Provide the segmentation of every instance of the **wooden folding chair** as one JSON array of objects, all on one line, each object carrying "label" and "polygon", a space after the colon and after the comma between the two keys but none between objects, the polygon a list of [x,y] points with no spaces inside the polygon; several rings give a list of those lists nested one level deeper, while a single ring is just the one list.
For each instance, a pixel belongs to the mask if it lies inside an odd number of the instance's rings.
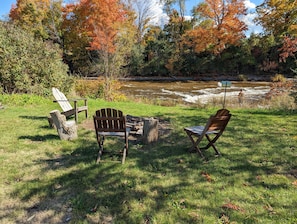
[{"label": "wooden folding chair", "polygon": [[104,141],[106,136],[113,136],[120,137],[124,138],[125,142],[125,143],[123,151],[122,164],[124,164],[126,156],[128,153],[128,139],[130,131],[130,130],[131,129],[126,127],[126,116],[124,116],[122,111],[116,109],[110,108],[104,108],[96,111],[94,116],[93,117],[94,121],[94,125],[96,134],[96,138],[99,146],[99,150],[97,160],[96,162],[99,163],[101,159],[101,155],[103,154],[103,147]]},{"label": "wooden folding chair", "polygon": [[[209,148],[210,146],[215,150],[216,154],[216,155],[220,155],[220,153],[217,148],[216,149],[215,143],[223,133],[231,117],[231,116],[230,112],[226,115],[212,115],[205,126],[196,126],[184,128],[185,131],[189,137],[193,145],[193,150],[200,154],[201,157],[204,158],[204,156],[201,150],[205,150]],[[199,144],[202,140],[204,136],[206,137],[209,143],[204,147],[199,147]],[[211,139],[210,135],[214,135],[213,139],[212,137]]]}]

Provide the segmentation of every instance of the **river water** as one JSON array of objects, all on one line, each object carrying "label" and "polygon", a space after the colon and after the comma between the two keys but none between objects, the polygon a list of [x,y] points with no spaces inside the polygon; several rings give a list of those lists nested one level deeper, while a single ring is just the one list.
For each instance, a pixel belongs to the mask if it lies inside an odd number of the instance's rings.
[{"label": "river water", "polygon": [[240,90],[243,89],[245,99],[249,100],[254,101],[260,100],[264,98],[266,93],[270,90],[270,82],[253,82],[237,81],[231,82],[231,86],[225,87],[221,85],[221,82],[211,81],[173,81],[175,82],[161,81],[157,82],[153,81],[125,81],[120,91],[128,96],[132,96],[135,98],[143,98],[163,100],[175,100],[179,102],[190,103],[198,103],[206,104],[210,101],[216,98],[236,99]]}]

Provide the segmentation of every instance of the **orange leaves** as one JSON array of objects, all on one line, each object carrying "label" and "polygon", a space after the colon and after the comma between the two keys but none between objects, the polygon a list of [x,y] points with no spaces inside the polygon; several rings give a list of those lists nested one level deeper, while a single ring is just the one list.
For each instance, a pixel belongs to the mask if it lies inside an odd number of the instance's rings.
[{"label": "orange leaves", "polygon": [[92,35],[92,39],[90,45],[90,49],[95,50],[102,49],[107,52],[113,52],[115,49],[115,45],[114,41],[118,32],[117,25],[125,20],[125,12],[122,5],[119,4],[117,0],[86,0],[85,10],[88,10],[89,15],[86,19],[86,26],[88,30]]},{"label": "orange leaves", "polygon": [[115,52],[115,39],[118,33],[119,24],[125,21],[125,17],[126,13],[123,6],[116,0],[82,0],[77,4],[71,4],[66,6],[64,18],[68,19],[68,26],[73,28],[78,26],[79,32],[84,35],[87,35],[89,39],[90,50],[102,50],[108,52]]},{"label": "orange leaves", "polygon": [[[206,51],[212,48],[213,44],[215,41],[214,36],[212,31],[214,31],[212,29],[208,29],[208,30],[202,27],[197,27],[196,29],[188,31],[187,34],[188,38],[184,40],[186,45],[190,46],[192,45],[196,53],[197,52],[201,52]],[[199,38],[199,37],[203,37],[204,38]]]},{"label": "orange leaves", "polygon": [[196,9],[196,12],[201,18],[200,24],[194,28],[194,30],[187,32],[186,39],[193,41],[191,43],[187,42],[187,44],[191,44],[194,48],[196,52],[210,51],[215,54],[219,54],[229,45],[236,45],[240,39],[244,37],[243,31],[247,30],[247,26],[240,19],[241,16],[246,14],[246,9],[242,0],[235,0],[231,1],[227,0],[206,0],[205,3],[200,4]]},{"label": "orange leaves", "polygon": [[297,52],[297,38],[291,38],[287,36],[285,36],[283,42],[283,46],[278,50],[281,52],[280,55],[280,60],[284,62],[286,62],[286,59],[289,57],[294,57],[296,52]]}]

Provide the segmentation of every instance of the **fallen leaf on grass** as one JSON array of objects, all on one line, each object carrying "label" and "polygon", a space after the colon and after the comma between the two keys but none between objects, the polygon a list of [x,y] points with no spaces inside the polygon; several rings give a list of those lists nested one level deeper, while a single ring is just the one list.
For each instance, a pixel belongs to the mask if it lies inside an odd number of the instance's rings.
[{"label": "fallen leaf on grass", "polygon": [[205,172],[201,172],[201,174],[204,178],[205,176],[205,179],[209,182],[213,181],[213,180],[209,174]]},{"label": "fallen leaf on grass", "polygon": [[275,214],[273,213],[275,213],[273,207],[269,206],[271,205],[267,205],[263,207],[265,208],[263,209],[265,209],[271,213]]},{"label": "fallen leaf on grass", "polygon": [[223,207],[221,208],[234,210],[238,211],[242,211],[243,209],[236,205],[229,202],[230,203],[227,203],[221,206]]}]

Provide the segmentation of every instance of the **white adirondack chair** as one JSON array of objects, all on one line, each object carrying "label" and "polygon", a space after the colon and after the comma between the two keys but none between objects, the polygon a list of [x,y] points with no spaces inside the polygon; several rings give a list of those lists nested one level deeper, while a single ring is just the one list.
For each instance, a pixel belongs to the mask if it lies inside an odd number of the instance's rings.
[{"label": "white adirondack chair", "polygon": [[[74,115],[76,124],[78,121],[78,113],[85,111],[85,115],[87,119],[88,113],[87,99],[86,98],[78,99],[72,99],[68,100],[64,94],[57,89],[58,88],[53,87],[52,90],[53,95],[55,98],[54,102],[60,103],[59,104],[63,111],[60,113],[66,116],[66,118]],[[83,100],[84,101],[84,105],[82,106],[78,106],[78,102],[79,100]],[[73,108],[72,105],[70,103],[71,100],[74,104]]]}]

